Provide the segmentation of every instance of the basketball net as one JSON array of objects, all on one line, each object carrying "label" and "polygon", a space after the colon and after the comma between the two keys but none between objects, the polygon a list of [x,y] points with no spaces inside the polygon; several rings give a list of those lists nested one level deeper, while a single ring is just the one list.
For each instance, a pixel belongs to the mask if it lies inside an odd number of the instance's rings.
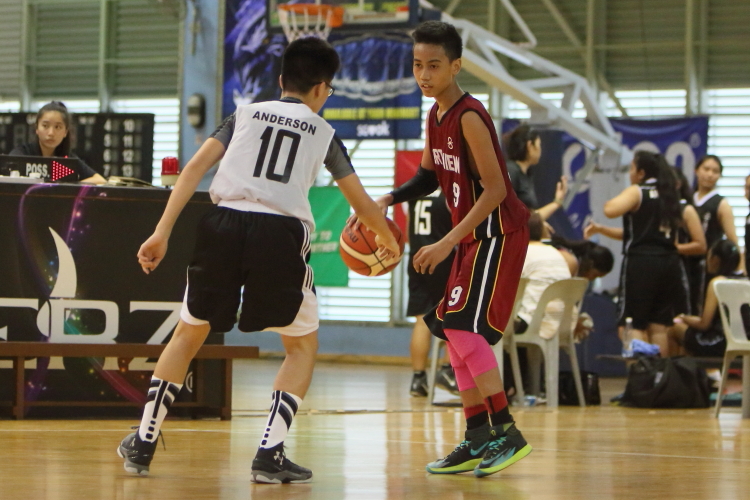
[{"label": "basketball net", "polygon": [[344,8],[326,4],[321,4],[319,0],[312,4],[279,4],[277,7],[279,22],[289,43],[301,37],[314,36],[326,40],[332,28],[340,27],[343,23]]}]

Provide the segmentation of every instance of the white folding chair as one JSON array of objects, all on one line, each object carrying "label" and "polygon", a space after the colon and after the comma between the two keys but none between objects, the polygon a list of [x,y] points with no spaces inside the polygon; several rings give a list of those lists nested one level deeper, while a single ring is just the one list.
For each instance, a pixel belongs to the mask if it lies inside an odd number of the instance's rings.
[{"label": "white folding chair", "polygon": [[[432,339],[430,359],[431,357],[430,371],[428,377],[428,401],[432,404],[435,390],[435,381],[437,373],[437,367],[441,348],[445,347],[445,341],[433,336]],[[525,288],[528,282],[528,278],[522,278],[519,283],[513,308],[512,314],[503,336],[509,335],[513,335],[513,324],[522,299]],[[502,338],[494,348],[494,352],[497,358],[501,377],[503,372]],[[520,373],[520,369],[516,373],[516,367],[520,365],[517,362],[514,366],[514,378],[516,386],[521,385]],[[521,402],[523,399],[523,394],[521,391]]]},{"label": "white folding chair", "polygon": [[[503,336],[493,349],[498,363],[499,372],[503,377],[504,371],[504,358],[503,354],[506,343],[505,338],[515,336],[515,321],[522,302],[526,287],[529,281],[529,278],[521,278],[518,288],[511,316],[503,334]],[[523,384],[520,369],[520,363],[518,359],[518,354],[516,349],[511,349],[509,353],[513,375],[514,383],[516,392],[514,397],[519,404],[523,404],[524,398]]]},{"label": "white folding chair", "polygon": [[[740,280],[715,281],[713,286],[717,299],[727,346],[723,361],[721,380],[718,390],[715,412],[715,417],[719,416],[722,400],[722,396],[730,366],[736,357],[742,355],[750,355],[750,341],[747,336],[742,318],[741,309],[743,305],[750,304],[750,281]],[[746,378],[744,372],[745,367],[743,367],[743,378]],[[743,400],[743,408],[747,403]]]},{"label": "white folding chair", "polygon": [[[507,347],[511,353],[511,361],[514,365],[514,373],[520,373],[520,366],[518,362],[517,349],[518,345],[528,345],[539,346],[545,367],[547,404],[547,408],[556,408],[558,404],[559,362],[559,349],[565,350],[570,359],[580,406],[585,407],[583,389],[573,336],[573,320],[577,315],[578,307],[586,291],[588,284],[588,280],[581,278],[569,278],[550,284],[543,293],[538,303],[526,332],[507,336]],[[563,300],[564,306],[557,331],[551,339],[545,339],[540,336],[539,332],[548,304],[555,300]],[[539,365],[532,372],[532,387],[537,393],[539,390]]]}]

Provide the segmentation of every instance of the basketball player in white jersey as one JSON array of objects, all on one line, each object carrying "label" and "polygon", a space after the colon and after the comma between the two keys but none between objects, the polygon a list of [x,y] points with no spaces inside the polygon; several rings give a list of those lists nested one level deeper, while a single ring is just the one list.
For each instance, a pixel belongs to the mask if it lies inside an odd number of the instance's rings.
[{"label": "basketball player in white jersey", "polygon": [[231,331],[240,308],[239,329],[246,332],[269,330],[279,332],[287,355],[274,382],[271,411],[250,473],[253,481],[264,483],[309,482],[313,472],[286,459],[283,441],[311,381],[317,347],[318,313],[312,270],[309,266],[310,232],[315,229],[307,194],[323,164],[328,169],[360,219],[377,234],[379,252],[382,258],[394,258],[401,252],[378,206],[366,193],[352,167],[347,152],[331,126],[317,114],[334,90],[330,83],[339,66],[339,56],[327,42],[316,38],[305,38],[292,42],[283,54],[281,79],[282,100],[240,106],[201,147],[183,170],[153,235],[141,247],[137,257],[145,273],[154,271],[166,254],[169,236],[176,219],[206,173],[217,161],[222,160],[209,191],[215,206],[199,223],[193,260],[188,268],[188,281],[179,324],[157,364],[140,427],[122,441],[118,449],[127,471],[147,476],[164,417],[181,388],[190,362],[210,332]]}]

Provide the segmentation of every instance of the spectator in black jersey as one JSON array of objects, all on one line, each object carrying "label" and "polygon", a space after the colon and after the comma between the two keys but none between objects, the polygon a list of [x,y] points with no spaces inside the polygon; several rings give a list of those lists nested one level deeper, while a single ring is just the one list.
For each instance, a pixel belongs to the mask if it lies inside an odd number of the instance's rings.
[{"label": "spectator in black jersey", "polygon": [[677,247],[678,251],[682,257],[683,270],[687,286],[680,290],[684,294],[680,301],[680,306],[676,313],[687,314],[697,313],[700,309],[696,299],[702,295],[699,291],[692,288],[703,285],[690,283],[690,276],[704,272],[700,260],[705,254],[707,247],[703,230],[698,213],[693,204],[693,193],[688,181],[681,170],[673,167],[672,171],[675,175],[677,184],[676,186],[680,197],[680,205],[683,212],[683,219],[688,222],[683,224],[678,230]]},{"label": "spectator in black jersey", "polygon": [[[414,372],[410,388],[410,395],[417,397],[423,397],[428,395],[428,383],[425,371],[432,334],[422,318],[442,300],[453,262],[455,252],[437,266],[432,274],[417,273],[412,261],[420,248],[433,244],[441,240],[452,228],[451,214],[442,191],[438,190],[428,196],[409,201],[409,253],[408,280],[409,296],[406,315],[416,317],[416,322],[411,335],[410,350],[412,368]],[[458,390],[455,379],[455,375],[449,361],[445,361],[436,375],[435,384],[452,393],[457,394]]]},{"label": "spectator in black jersey", "polygon": [[723,172],[723,166],[719,157],[714,155],[707,155],[700,160],[695,170],[696,184],[696,190],[694,194],[694,204],[701,219],[709,248],[717,241],[725,237],[737,245],[738,241],[734,224],[734,217],[731,207],[726,199],[718,193],[717,184]]},{"label": "spectator in black jersey", "polygon": [[506,162],[508,173],[515,192],[519,198],[528,208],[536,210],[545,222],[556,211],[563,206],[563,202],[567,191],[567,180],[564,175],[556,185],[555,198],[552,202],[540,207],[536,195],[531,168],[540,161],[542,149],[541,138],[538,132],[527,125],[521,125],[503,136],[504,148],[508,161]]},{"label": "spectator in black jersey", "polygon": [[41,108],[38,112],[36,118],[36,129],[37,141],[16,146],[8,155],[13,156],[32,156],[69,158],[78,160],[80,167],[79,175],[82,182],[96,184],[105,184],[107,180],[95,171],[79,158],[71,152],[71,141],[70,137],[71,121],[70,114],[64,104],[58,101],[52,101]]},{"label": "spectator in black jersey", "polygon": [[620,281],[620,310],[619,322],[622,327],[628,317],[632,319],[634,337],[657,345],[665,356],[669,351],[668,330],[672,325],[680,294],[676,293],[682,286],[682,268],[676,244],[677,230],[684,221],[676,187],[675,177],[663,156],[644,151],[637,151],[630,167],[630,178],[632,185],[617,196],[605,203],[604,214],[610,218],[623,216],[623,229],[594,224],[588,225],[585,232],[587,236],[597,233],[623,241],[624,258]]},{"label": "spectator in black jersey", "polygon": [[[731,207],[726,199],[719,194],[717,187],[718,181],[722,174],[723,166],[719,157],[714,155],[705,155],[698,163],[695,170],[696,190],[693,196],[693,201],[704,231],[708,249],[717,241],[726,238],[738,246],[738,240],[734,224],[734,218]],[[706,272],[705,254],[692,258],[688,266],[688,272],[691,291],[691,304],[695,313],[700,314],[704,301],[706,289],[706,283],[712,278]]]},{"label": "spectator in black jersey", "polygon": [[691,355],[702,357],[723,357],[726,347],[726,341],[719,312],[717,299],[713,287],[713,283],[722,280],[743,278],[737,271],[740,259],[739,247],[729,240],[718,240],[708,252],[706,261],[708,273],[715,276],[710,282],[706,292],[705,304],[701,315],[688,315],[682,314],[675,318],[675,325],[671,332],[670,339],[670,355],[678,355],[685,354],[682,349]]}]

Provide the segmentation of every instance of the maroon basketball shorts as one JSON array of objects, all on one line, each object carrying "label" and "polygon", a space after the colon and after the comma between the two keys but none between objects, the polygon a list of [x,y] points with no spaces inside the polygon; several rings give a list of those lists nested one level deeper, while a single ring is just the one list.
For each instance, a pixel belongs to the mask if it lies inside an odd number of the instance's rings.
[{"label": "maroon basketball shorts", "polygon": [[439,338],[446,339],[442,329],[453,329],[474,332],[482,335],[492,346],[499,341],[510,319],[529,241],[528,227],[524,226],[519,230],[492,238],[479,240],[459,245],[443,299],[433,312],[428,313],[425,319],[433,334]]}]

